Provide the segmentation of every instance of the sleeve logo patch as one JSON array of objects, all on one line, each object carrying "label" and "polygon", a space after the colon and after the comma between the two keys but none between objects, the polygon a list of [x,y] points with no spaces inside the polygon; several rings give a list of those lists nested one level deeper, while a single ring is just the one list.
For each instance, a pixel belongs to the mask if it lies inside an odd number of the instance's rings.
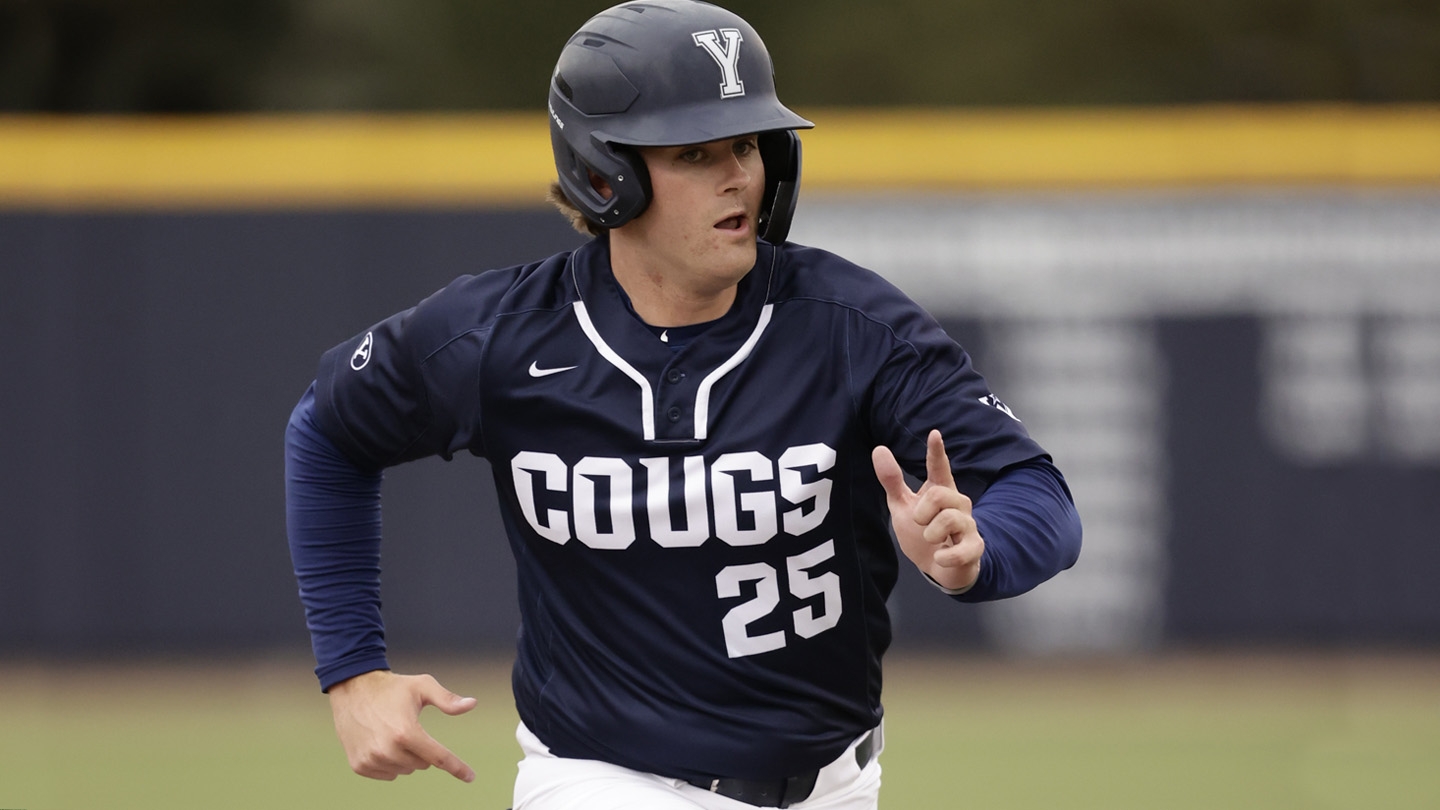
[{"label": "sleeve logo patch", "polygon": [[359,346],[352,355],[350,359],[350,366],[352,370],[359,371],[363,369],[369,362],[372,356],[373,344],[373,332],[367,332]]},{"label": "sleeve logo patch", "polygon": [[1008,406],[992,393],[978,399],[979,401],[998,410],[1017,422],[1021,421]]}]

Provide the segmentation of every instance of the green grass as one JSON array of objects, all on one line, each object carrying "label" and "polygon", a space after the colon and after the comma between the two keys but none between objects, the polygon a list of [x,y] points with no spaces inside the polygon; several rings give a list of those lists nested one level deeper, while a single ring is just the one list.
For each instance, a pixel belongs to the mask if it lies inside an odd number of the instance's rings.
[{"label": "green grass", "polygon": [[1237,809],[1440,808],[1440,662],[1433,660],[1249,657],[1077,663],[1041,662],[901,669],[890,693],[884,804],[892,808],[942,808],[959,804],[989,808],[1091,808]]},{"label": "green grass", "polygon": [[[882,806],[890,810],[928,810],[964,806],[999,810],[1123,808],[1304,810],[1440,808],[1440,657],[1249,656],[1098,660],[896,659],[888,666],[885,772]],[[352,775],[334,738],[328,708],[302,659],[234,665],[155,664],[94,667],[0,666],[0,809],[87,810],[102,808],[402,808],[502,810],[508,806],[517,752],[506,668],[493,662],[435,661],[424,666],[452,689],[481,699],[474,713],[453,719],[427,709],[427,729],[478,770],[477,782],[467,785],[435,770],[383,784]]]}]

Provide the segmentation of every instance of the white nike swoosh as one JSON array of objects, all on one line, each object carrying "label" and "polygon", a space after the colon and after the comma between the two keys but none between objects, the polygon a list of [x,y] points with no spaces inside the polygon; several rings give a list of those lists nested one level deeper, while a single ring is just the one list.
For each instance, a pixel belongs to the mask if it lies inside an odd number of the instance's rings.
[{"label": "white nike swoosh", "polygon": [[579,366],[571,366],[541,369],[536,362],[532,362],[531,366],[529,367],[528,372],[531,377],[539,378],[575,369]]}]

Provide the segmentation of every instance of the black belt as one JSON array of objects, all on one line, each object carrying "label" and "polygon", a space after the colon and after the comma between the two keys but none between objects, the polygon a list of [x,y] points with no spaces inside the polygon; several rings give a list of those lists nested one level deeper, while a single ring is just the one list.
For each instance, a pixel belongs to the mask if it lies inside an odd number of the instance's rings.
[{"label": "black belt", "polygon": [[[761,807],[771,807],[786,808],[806,800],[814,789],[818,776],[818,769],[800,775],[771,780],[750,780],[730,778],[699,779],[687,780],[692,785],[734,800]],[[863,770],[870,762],[874,754],[875,736],[873,731],[864,737],[854,750],[857,765]]]}]

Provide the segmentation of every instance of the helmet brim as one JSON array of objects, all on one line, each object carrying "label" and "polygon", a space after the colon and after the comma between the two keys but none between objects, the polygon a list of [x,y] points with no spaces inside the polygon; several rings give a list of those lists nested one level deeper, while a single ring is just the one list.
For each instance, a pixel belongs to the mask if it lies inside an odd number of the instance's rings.
[{"label": "helmet brim", "polygon": [[672,146],[687,145],[768,132],[813,128],[814,124],[785,107],[770,100],[757,98],[753,101],[739,99],[718,104],[710,101],[659,111],[651,115],[628,113],[593,118],[592,136],[601,142],[631,146]]}]

